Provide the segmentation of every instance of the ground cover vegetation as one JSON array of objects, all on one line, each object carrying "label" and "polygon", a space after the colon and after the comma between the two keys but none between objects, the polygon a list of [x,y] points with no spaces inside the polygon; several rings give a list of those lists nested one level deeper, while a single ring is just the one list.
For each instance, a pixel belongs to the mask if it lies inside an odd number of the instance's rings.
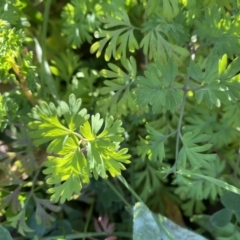
[{"label": "ground cover vegetation", "polygon": [[8,240],[13,239],[102,239],[111,240],[132,239],[136,240],[163,239],[240,239],[240,36],[240,0],[43,0],[0,0],[0,239]]}]

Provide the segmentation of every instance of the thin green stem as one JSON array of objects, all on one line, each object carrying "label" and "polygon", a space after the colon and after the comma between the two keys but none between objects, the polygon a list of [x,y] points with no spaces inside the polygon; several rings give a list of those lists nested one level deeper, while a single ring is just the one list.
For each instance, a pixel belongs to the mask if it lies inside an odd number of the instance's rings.
[{"label": "thin green stem", "polygon": [[149,0],[147,3],[144,14],[144,21],[146,21],[147,17],[147,15],[151,1],[152,0]]},{"label": "thin green stem", "polygon": [[116,194],[123,202],[127,207],[131,208],[132,206],[126,201],[122,195],[112,183],[107,179],[106,178],[106,182],[108,185]]},{"label": "thin green stem", "polygon": [[[37,239],[42,240],[51,240],[62,239],[64,237],[66,239],[72,240],[73,239],[80,239],[84,238],[99,237],[114,235],[114,236],[123,237],[130,239],[132,238],[132,233],[122,232],[116,232],[112,233],[106,232],[96,233],[98,232],[80,233],[77,232],[72,234],[67,234],[66,236],[60,235],[56,236],[52,236],[40,238]],[[14,240],[23,240],[27,238],[22,237],[18,237],[20,238],[14,238]]]},{"label": "thin green stem", "polygon": [[178,155],[179,151],[180,139],[182,137],[181,132],[183,117],[186,103],[187,93],[187,88],[189,80],[189,75],[186,75],[184,83],[184,87],[183,100],[180,112],[179,120],[178,121],[177,134],[176,143],[175,158],[175,162],[172,170],[173,170],[174,173],[178,168]]},{"label": "thin green stem", "polygon": [[127,182],[123,176],[118,176],[118,178],[122,183],[131,193],[135,198],[137,201],[142,202],[144,202],[142,200],[138,195],[131,187]]},{"label": "thin green stem", "polygon": [[233,175],[236,179],[238,174],[237,171],[239,169],[240,163],[240,147],[239,145],[238,151],[238,155],[236,164],[236,168],[234,168],[234,172]]},{"label": "thin green stem", "polygon": [[73,134],[79,138],[84,141],[85,140],[82,135],[76,132],[72,132]]},{"label": "thin green stem", "polygon": [[[84,228],[84,233],[87,233],[87,230],[89,225],[93,210],[94,204],[94,200],[91,204],[90,209],[89,209],[87,218]],[[85,237],[82,239],[85,240]]]},{"label": "thin green stem", "polygon": [[43,19],[43,26],[41,38],[42,55],[42,62],[43,64],[46,58],[46,43],[45,45],[47,34],[47,30],[48,26],[49,18],[50,9],[52,0],[46,0],[45,5],[45,7]]},{"label": "thin green stem", "polygon": [[[45,82],[49,90],[46,92],[50,91],[53,98],[58,104],[59,102],[59,96],[56,89],[55,84],[52,77],[50,68],[46,59],[46,44],[47,32],[49,20],[49,16],[52,0],[46,0],[44,3],[44,7],[43,22],[41,38],[41,49],[42,53],[41,58],[41,69],[40,73],[41,86],[43,87]],[[36,42],[35,40],[36,44],[38,44],[37,40]],[[41,91],[44,92],[44,89]]]}]

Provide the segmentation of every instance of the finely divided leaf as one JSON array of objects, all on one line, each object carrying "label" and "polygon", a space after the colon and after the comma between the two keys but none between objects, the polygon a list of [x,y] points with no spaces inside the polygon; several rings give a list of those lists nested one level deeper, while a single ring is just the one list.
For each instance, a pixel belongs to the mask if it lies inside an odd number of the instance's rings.
[{"label": "finely divided leaf", "polygon": [[105,23],[104,28],[114,28],[116,29],[103,30],[99,32],[98,37],[102,39],[91,46],[91,53],[97,52],[96,55],[98,57],[102,54],[103,48],[107,45],[104,57],[106,61],[109,61],[112,56],[117,60],[121,58],[121,57],[126,58],[126,50],[127,48],[132,52],[139,48],[137,40],[136,40],[133,32],[135,28],[131,23],[127,14],[123,9],[122,11],[118,13],[116,17],[107,16],[103,23]]},{"label": "finely divided leaf", "polygon": [[122,163],[129,163],[129,159],[130,155],[126,154],[128,149],[122,149],[118,152],[119,144],[123,139],[122,137],[123,129],[121,126],[121,121],[119,120],[114,121],[112,117],[107,117],[105,121],[105,125],[102,131],[101,129],[104,120],[100,118],[99,114],[95,114],[97,115],[91,117],[91,125],[87,120],[81,128],[81,133],[87,142],[86,146],[87,150],[87,157],[89,164],[90,168],[93,172],[95,178],[100,177],[107,178],[106,171],[109,171],[112,176],[120,175],[122,170],[126,169]]},{"label": "finely divided leaf", "polygon": [[[38,145],[54,140],[59,139],[63,139],[69,135],[88,119],[89,115],[87,115],[86,109],[80,110],[81,102],[80,98],[77,101],[74,95],[70,95],[69,100],[69,106],[66,102],[61,102],[59,109],[52,103],[48,104],[45,102],[40,103],[40,105],[33,108],[30,115],[33,119],[33,121],[29,123],[30,131],[31,129],[30,136],[34,140],[34,144]],[[62,116],[65,118],[66,124],[62,124],[61,118]]]},{"label": "finely divided leaf", "polygon": [[204,73],[202,70],[197,64],[192,61],[188,69],[188,73],[190,77],[200,83],[201,85],[195,92],[195,96],[198,103],[205,102],[207,106],[211,109],[215,105],[218,107],[220,107],[222,103],[227,105],[230,101],[235,102],[240,99],[240,85],[238,81],[238,75],[234,75],[240,70],[239,63],[240,61],[237,57],[227,68],[227,57],[225,54],[220,60],[217,54],[216,56],[213,52],[208,55],[205,65]]},{"label": "finely divided leaf", "polygon": [[[166,62],[168,57],[173,61],[179,65],[183,64],[183,60],[190,54],[187,49],[180,46],[172,42],[173,37],[177,41],[179,41],[179,36],[188,34],[183,30],[181,25],[174,23],[169,23],[160,15],[152,15],[147,22],[143,23],[143,27],[142,31],[144,35],[139,47],[143,48],[144,54],[149,57],[150,61],[152,59],[157,60],[161,59],[161,62]],[[167,2],[168,0],[164,1]]]},{"label": "finely divided leaf", "polygon": [[178,89],[178,84],[174,81],[177,75],[178,71],[177,66],[173,62],[169,60],[166,65],[158,61],[154,64],[147,66],[147,70],[145,73],[145,77],[138,77],[136,82],[139,86],[136,90],[137,102],[144,107],[148,105],[148,104],[152,106],[153,113],[156,113],[170,111],[173,113],[179,109],[181,105],[182,101],[182,90]]},{"label": "finely divided leaf", "polygon": [[73,1],[75,0],[71,1],[72,4],[68,3],[64,8],[62,13],[63,23],[62,33],[66,36],[67,43],[71,45],[73,47],[79,47],[85,42],[91,43],[92,39],[92,33],[99,27],[100,23],[97,18],[96,19],[95,13],[89,13],[88,11],[88,15],[86,9],[87,7],[85,1]]},{"label": "finely divided leaf", "polygon": [[159,160],[161,163],[165,156],[164,141],[169,137],[162,134],[158,131],[156,130],[148,124],[147,123],[146,127],[149,134],[150,135],[146,137],[146,141],[142,139],[143,145],[140,145],[138,148],[138,152],[145,158],[146,155],[148,155],[149,159],[155,161]]},{"label": "finely divided leaf", "polygon": [[60,201],[61,204],[65,202],[66,200],[70,200],[73,194],[73,193],[78,194],[79,194],[82,187],[82,185],[79,177],[74,175],[71,175],[67,180],[60,185],[56,185],[48,190],[47,192],[52,194],[50,200],[54,202]]},{"label": "finely divided leaf", "polygon": [[[57,202],[59,199],[62,204],[65,200],[70,200],[73,193],[79,194],[83,183],[89,183],[92,173],[96,179],[99,176],[106,178],[107,176],[106,171],[109,171],[112,176],[120,175],[122,170],[126,169],[122,163],[129,163],[130,155],[127,154],[127,149],[123,149],[119,150],[119,145],[123,140],[122,134],[124,130],[121,126],[121,120],[115,120],[111,117],[107,117],[104,125],[104,120],[100,118],[99,114],[91,116],[91,124],[87,121],[88,117],[86,109],[80,110],[81,104],[81,99],[77,100],[73,94],[69,98],[69,104],[62,101],[58,109],[53,103],[48,104],[43,102],[38,106],[33,109],[31,116],[34,120],[29,125],[31,131],[30,134],[37,145],[51,141],[48,146],[47,151],[50,155],[44,165],[47,168],[43,171],[47,176],[46,183],[55,185],[47,191],[52,194],[51,200]],[[46,213],[43,217],[47,217]],[[42,208],[39,205],[38,209]]]},{"label": "finely divided leaf", "polygon": [[104,110],[110,110],[110,114],[114,115],[119,114],[128,115],[129,111],[133,113],[136,108],[136,105],[134,101],[135,97],[133,93],[133,84],[136,77],[136,70],[137,72],[136,62],[134,58],[130,56],[130,60],[121,58],[121,62],[127,72],[124,71],[116,65],[109,63],[108,65],[111,70],[102,70],[100,74],[109,80],[104,81],[105,86],[100,89],[100,93],[107,96],[107,98],[99,101],[100,107]]},{"label": "finely divided leaf", "polygon": [[180,151],[178,156],[178,160],[183,167],[185,168],[188,160],[188,163],[193,167],[209,167],[209,162],[210,162],[216,159],[216,155],[214,154],[202,153],[208,150],[212,147],[212,144],[206,144],[198,145],[198,143],[201,143],[209,140],[210,136],[203,134],[199,134],[200,130],[198,129],[191,132],[188,132],[183,135],[182,140],[183,145]]}]

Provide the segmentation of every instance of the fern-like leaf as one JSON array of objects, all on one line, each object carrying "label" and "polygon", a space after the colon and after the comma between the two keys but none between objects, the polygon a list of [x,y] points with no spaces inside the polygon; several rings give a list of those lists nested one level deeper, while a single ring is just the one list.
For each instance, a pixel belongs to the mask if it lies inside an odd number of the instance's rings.
[{"label": "fern-like leaf", "polygon": [[187,164],[187,160],[188,160],[191,166],[194,167],[202,167],[200,166],[209,167],[210,161],[216,160],[216,154],[212,154],[202,153],[208,150],[212,147],[212,144],[197,145],[197,143],[201,143],[207,141],[211,138],[211,136],[204,134],[199,134],[200,130],[198,129],[197,129],[193,131],[185,133],[182,138],[182,141],[183,145],[179,153],[178,158],[179,163],[180,162],[181,166],[185,168]]},{"label": "fern-like leaf", "polygon": [[[122,11],[114,17],[108,15],[104,21],[105,25],[103,27],[110,30],[103,30],[98,33],[97,37],[102,39],[94,43],[91,47],[91,53],[95,53],[98,58],[102,52],[104,47],[107,46],[106,48],[104,57],[106,61],[110,60],[112,56],[117,60],[121,58],[121,57],[126,58],[126,49],[129,49],[130,52],[133,52],[140,47],[139,46],[137,41],[133,33],[135,28],[131,23],[127,14],[125,11]],[[110,29],[115,27],[115,30]]]},{"label": "fern-like leaf", "polygon": [[144,54],[149,57],[150,61],[152,59],[157,60],[161,59],[162,62],[166,62],[168,57],[175,62],[181,65],[183,61],[190,53],[184,48],[171,42],[171,38],[175,38],[175,42],[179,38],[179,34],[181,35],[186,34],[181,26],[174,24],[170,24],[164,19],[160,15],[155,15],[149,19],[149,21],[144,23],[142,31],[144,36],[139,46],[143,48]]},{"label": "fern-like leaf", "polygon": [[172,61],[168,61],[166,65],[158,61],[154,64],[147,66],[147,70],[145,73],[145,77],[138,77],[136,83],[140,86],[136,89],[137,101],[144,107],[148,105],[148,104],[152,106],[153,113],[156,113],[169,111],[173,113],[178,110],[181,105],[182,101],[182,90],[180,89],[178,84],[174,81],[178,73],[177,67]]},{"label": "fern-like leaf", "polygon": [[129,163],[130,155],[126,154],[128,149],[119,149],[119,144],[123,139],[122,134],[124,130],[121,126],[121,120],[114,121],[112,117],[106,117],[104,129],[103,126],[104,120],[101,119],[99,113],[91,117],[91,124],[87,121],[88,117],[86,109],[80,110],[81,104],[81,99],[76,99],[74,95],[70,95],[68,104],[63,101],[57,109],[53,103],[48,104],[44,102],[33,108],[31,116],[34,120],[29,125],[31,130],[30,135],[33,139],[35,144],[38,145],[45,143],[50,142],[48,146],[47,151],[50,155],[44,165],[47,168],[43,171],[47,176],[47,183],[55,185],[47,191],[52,194],[51,200],[55,202],[59,200],[62,203],[71,198],[73,193],[79,194],[83,183],[89,183],[92,173],[96,179],[99,176],[106,178],[107,176],[106,172],[109,171],[112,176],[120,175],[122,170],[126,169],[122,163]]},{"label": "fern-like leaf", "polygon": [[230,101],[235,102],[239,99],[240,93],[240,85],[237,80],[238,76],[233,76],[240,70],[239,65],[240,59],[236,58],[227,68],[227,57],[225,54],[220,60],[217,54],[210,53],[206,60],[205,67],[205,71],[203,72],[199,65],[195,64],[192,60],[188,69],[188,72],[191,78],[200,83],[201,85],[199,89],[195,90],[197,102],[199,103],[204,101],[210,109],[215,105],[220,108],[221,103],[228,104]]},{"label": "fern-like leaf", "polygon": [[111,70],[105,70],[105,69],[101,71],[101,75],[109,80],[104,81],[105,86],[100,89],[100,93],[104,95],[108,94],[108,97],[99,101],[99,104],[103,110],[110,110],[110,114],[115,116],[116,114],[121,115],[126,115],[130,112],[134,112],[136,108],[136,104],[134,103],[135,97],[133,91],[133,87],[134,81],[136,77],[136,62],[134,58],[130,56],[130,60],[125,59],[121,59],[121,62],[125,69],[126,69],[127,73],[117,66],[111,63],[107,64]]}]

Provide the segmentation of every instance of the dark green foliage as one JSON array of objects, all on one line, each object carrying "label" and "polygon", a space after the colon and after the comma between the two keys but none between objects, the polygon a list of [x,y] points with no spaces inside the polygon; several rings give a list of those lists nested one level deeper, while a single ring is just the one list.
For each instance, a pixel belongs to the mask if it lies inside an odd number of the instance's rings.
[{"label": "dark green foliage", "polygon": [[[174,238],[179,238],[189,234],[199,239],[240,239],[240,183],[240,149],[239,145],[240,113],[240,41],[239,34],[240,0],[187,1],[183,0],[123,0],[117,1],[109,0],[29,1],[1,0],[0,5],[0,220],[2,234],[9,238],[8,229],[14,238],[73,239],[89,238],[128,239],[141,239]],[[180,237],[170,229],[176,226],[167,218],[194,231],[198,230],[203,236],[178,228],[178,232],[183,231]],[[183,222],[183,217],[198,223]]]}]

